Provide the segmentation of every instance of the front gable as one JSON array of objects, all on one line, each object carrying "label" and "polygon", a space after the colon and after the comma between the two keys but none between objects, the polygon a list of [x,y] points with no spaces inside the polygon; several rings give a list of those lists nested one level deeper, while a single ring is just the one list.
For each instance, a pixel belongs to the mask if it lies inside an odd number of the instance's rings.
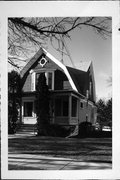
[{"label": "front gable", "polygon": [[44,72],[46,76],[47,83],[49,86],[49,78],[51,82],[52,80],[51,90],[55,90],[72,89],[77,90],[68,72],[66,67],[59,61],[52,56],[44,50],[42,49],[33,57],[23,69],[21,72],[21,75],[23,83],[23,92],[28,92],[35,91],[36,89],[36,77],[38,73]]}]

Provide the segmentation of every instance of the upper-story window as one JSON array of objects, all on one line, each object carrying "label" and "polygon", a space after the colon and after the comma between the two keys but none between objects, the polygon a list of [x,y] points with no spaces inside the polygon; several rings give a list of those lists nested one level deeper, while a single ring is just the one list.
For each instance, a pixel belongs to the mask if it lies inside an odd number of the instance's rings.
[{"label": "upper-story window", "polygon": [[53,78],[54,80],[53,76],[53,72],[47,72],[46,74],[46,78],[47,84],[49,88],[49,89],[53,90],[54,88],[54,84],[53,80],[54,82]]},{"label": "upper-story window", "polygon": [[83,109],[84,108],[83,103],[84,102],[80,102],[80,107]]},{"label": "upper-story window", "polygon": [[[47,71],[46,73],[45,71],[46,83],[48,86],[50,90],[54,90],[54,72],[52,71]],[[44,72],[36,72],[35,84],[37,84],[38,80],[40,74]]]}]

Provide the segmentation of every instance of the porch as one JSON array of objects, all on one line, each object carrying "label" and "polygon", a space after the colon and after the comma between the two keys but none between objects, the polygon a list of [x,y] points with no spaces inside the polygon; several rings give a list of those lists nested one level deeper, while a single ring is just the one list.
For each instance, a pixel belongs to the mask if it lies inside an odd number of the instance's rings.
[{"label": "porch", "polygon": [[52,124],[67,125],[78,125],[79,121],[79,105],[80,99],[78,95],[73,91],[53,91],[51,97],[50,112],[50,121]]},{"label": "porch", "polygon": [[[57,90],[55,91],[51,91],[50,102],[50,122],[51,124],[66,125],[78,125],[79,121],[79,108],[80,98],[76,92],[72,91],[64,90],[64,91]],[[21,118],[21,122],[24,124],[36,124],[36,101],[35,94],[24,94],[24,96],[22,98]]]}]

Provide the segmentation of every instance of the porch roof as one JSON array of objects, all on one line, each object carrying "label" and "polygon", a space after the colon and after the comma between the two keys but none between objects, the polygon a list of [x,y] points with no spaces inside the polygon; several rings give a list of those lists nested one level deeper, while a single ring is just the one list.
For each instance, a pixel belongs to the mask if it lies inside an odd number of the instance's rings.
[{"label": "porch roof", "polygon": [[55,90],[50,92],[52,93],[50,94],[71,94],[71,93],[81,98],[86,99],[86,97],[81,94],[80,93],[75,91],[76,90]]}]

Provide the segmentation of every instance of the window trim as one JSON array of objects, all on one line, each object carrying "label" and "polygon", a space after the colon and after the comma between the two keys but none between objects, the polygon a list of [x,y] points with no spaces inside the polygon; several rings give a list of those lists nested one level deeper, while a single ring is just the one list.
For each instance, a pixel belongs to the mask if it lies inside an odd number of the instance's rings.
[{"label": "window trim", "polygon": [[[48,89],[50,90],[54,90],[54,85],[55,75],[54,70],[40,70],[33,72],[35,73],[34,80],[34,88],[36,92],[36,74],[43,73],[45,73],[46,78],[46,82],[48,86],[48,73],[52,73],[52,89]],[[31,83],[32,85],[32,82]]]}]

